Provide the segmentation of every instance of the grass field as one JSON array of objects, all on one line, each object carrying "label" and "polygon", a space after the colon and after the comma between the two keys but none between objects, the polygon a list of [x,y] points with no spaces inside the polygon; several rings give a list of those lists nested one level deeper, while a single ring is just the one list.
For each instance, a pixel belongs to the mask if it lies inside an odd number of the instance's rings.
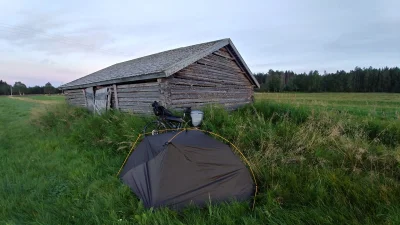
[{"label": "grass field", "polygon": [[301,93],[278,93],[258,94],[257,92],[257,100],[266,100],[281,103],[286,103],[301,107],[307,107],[319,110],[334,110],[344,112],[355,116],[370,117],[384,119],[400,119],[400,94],[374,93],[319,93],[315,94]]},{"label": "grass field", "polygon": [[[100,116],[94,116],[81,109],[67,107],[61,98],[53,100],[43,96],[36,96],[30,101],[0,97],[0,172],[0,224],[400,224],[400,123],[397,106],[400,101],[400,94],[297,94],[257,94],[255,103],[232,113],[213,107],[206,108],[203,128],[222,134],[240,148],[251,162],[260,187],[255,210],[251,210],[248,203],[237,203],[221,205],[211,205],[202,209],[190,207],[178,213],[167,209],[146,210],[137,198],[115,176],[133,140],[149,118],[145,118],[113,112]],[[61,104],[46,104],[47,100]]]}]

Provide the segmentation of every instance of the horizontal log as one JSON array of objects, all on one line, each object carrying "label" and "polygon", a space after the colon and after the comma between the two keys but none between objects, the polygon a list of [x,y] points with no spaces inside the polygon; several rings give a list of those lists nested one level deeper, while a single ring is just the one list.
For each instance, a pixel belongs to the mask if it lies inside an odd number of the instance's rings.
[{"label": "horizontal log", "polygon": [[229,60],[234,60],[229,54],[225,54],[218,51],[214,52],[213,54],[219,57],[222,57]]},{"label": "horizontal log", "polygon": [[171,89],[171,93],[170,96],[177,96],[184,97],[186,96],[191,98],[198,97],[218,96],[222,97],[231,96],[237,97],[244,96],[251,96],[252,94],[252,93],[247,91],[245,92],[214,92],[206,91],[198,92],[200,91],[192,92],[188,91],[180,93],[181,92],[172,91]]},{"label": "horizontal log", "polygon": [[143,108],[150,109],[148,110],[152,109],[152,108],[150,104],[136,104],[132,102],[125,102],[119,105],[120,109],[122,107],[130,107]]},{"label": "horizontal log", "polygon": [[205,65],[197,64],[192,64],[194,65],[190,67],[178,72],[177,74],[180,73],[187,73],[187,72],[199,74],[210,77],[214,79],[227,79],[236,80],[245,83],[250,83],[248,79],[245,75],[245,74],[234,72],[229,72],[222,70],[218,70],[218,68],[209,67]]},{"label": "horizontal log", "polygon": [[173,93],[171,89],[171,98],[172,96],[184,98],[185,97],[192,98],[199,97],[218,96],[222,97],[231,96],[237,97],[244,96],[250,96],[253,94],[250,92],[211,92],[207,91],[199,92],[200,91],[194,92],[190,92],[188,91],[184,93],[174,92]]},{"label": "horizontal log", "polygon": [[188,69],[192,70],[197,70],[201,71],[205,73],[212,73],[220,75],[224,75],[228,77],[233,76],[231,77],[236,77],[241,79],[243,78],[247,79],[245,75],[245,73],[232,72],[228,72],[224,70],[220,70],[217,68],[212,67],[198,63],[195,63],[182,70],[183,71]]},{"label": "horizontal log", "polygon": [[147,82],[149,83],[145,83],[129,84],[121,85],[117,85],[117,89],[127,88],[131,88],[146,87],[150,87],[159,86],[159,83],[157,82]]},{"label": "horizontal log", "polygon": [[178,78],[174,77],[168,81],[170,82],[168,83],[177,85],[194,86],[202,86],[215,87],[219,85],[213,82],[198,81],[194,82],[190,80],[186,79]]},{"label": "horizontal log", "polygon": [[120,109],[134,109],[139,110],[152,111],[152,109],[153,108],[144,106],[130,105],[122,105],[121,104]]},{"label": "horizontal log", "polygon": [[218,56],[213,54],[212,54],[208,56],[203,59],[209,60],[217,64],[224,66],[226,66],[234,68],[241,70],[241,69],[237,63],[232,59],[227,59],[223,57]]},{"label": "horizontal log", "polygon": [[235,74],[230,74],[224,73],[220,71],[214,70],[207,70],[204,65],[202,68],[189,67],[176,73],[176,74],[180,75],[188,73],[192,74],[196,74],[202,77],[212,79],[216,79],[231,80],[235,81],[242,82],[246,83],[247,78],[242,74],[237,73]]},{"label": "horizontal log", "polygon": [[84,95],[81,91],[81,93],[73,93],[65,95],[65,97],[75,97],[79,96],[80,97],[84,97]]},{"label": "horizontal log", "polygon": [[235,99],[237,98],[229,99],[217,98],[215,99],[187,99],[173,100],[171,101],[172,105],[188,103],[229,103],[242,102],[246,102],[250,100],[246,98],[239,99]]},{"label": "horizontal log", "polygon": [[75,93],[73,94],[68,94],[64,96],[67,97],[72,97],[77,96],[82,97],[86,96],[82,93]]},{"label": "horizontal log", "polygon": [[77,95],[65,95],[65,98],[85,98],[85,95],[81,94],[80,95],[76,94]]},{"label": "horizontal log", "polygon": [[121,103],[120,106],[135,106],[146,107],[151,108],[152,101],[151,103],[145,102],[119,102]]},{"label": "horizontal log", "polygon": [[140,93],[138,94],[142,93],[144,94],[147,93],[161,93],[162,91],[161,89],[149,90],[137,90],[137,91],[129,89],[123,89],[119,91],[118,92],[118,97],[120,93],[133,93],[131,94]]},{"label": "horizontal log", "polygon": [[158,101],[159,99],[158,97],[148,98],[120,98],[119,96],[118,100],[120,103],[123,102],[142,102],[151,103],[155,101]]},{"label": "horizontal log", "polygon": [[230,80],[226,79],[210,78],[206,78],[201,76],[201,75],[193,73],[188,73],[188,72],[183,74],[179,73],[175,75],[174,76],[174,77],[184,79],[190,80],[190,84],[194,83],[198,81],[205,81],[210,83],[221,84],[221,85],[228,84],[242,85],[245,86],[246,84],[246,83],[238,81]]},{"label": "horizontal log", "polygon": [[203,64],[211,67],[218,68],[218,70],[223,70],[229,72],[239,73],[243,73],[243,72],[240,68],[236,67],[238,66],[226,65],[220,62],[216,62],[210,59],[203,58],[203,59],[198,60],[197,63]]},{"label": "horizontal log", "polygon": [[135,93],[118,93],[118,98],[152,98],[159,97],[161,94],[158,92],[137,92]]},{"label": "horizontal log", "polygon": [[146,105],[148,104],[142,105],[144,104],[135,104],[131,102],[125,102],[121,104],[120,103],[119,108],[140,108],[148,110],[152,110],[152,108],[150,104]]},{"label": "horizontal log", "polygon": [[219,76],[218,74],[201,72],[195,71],[182,71],[184,72],[179,72],[173,76],[178,77],[184,78],[186,77],[197,80],[201,80],[219,83],[230,83],[228,82],[244,85],[246,85],[248,82],[242,79],[231,77]]},{"label": "horizontal log", "polygon": [[75,98],[80,97],[81,98],[85,98],[85,96],[82,92],[81,94],[65,95],[65,98]]},{"label": "horizontal log", "polygon": [[195,103],[190,102],[188,103],[182,103],[173,105],[169,105],[171,109],[175,108],[179,108],[192,107],[192,109],[198,109],[202,108],[206,106],[213,105],[228,106],[233,108],[238,106],[242,106],[251,102],[249,101],[242,101],[244,102],[226,103],[211,102]]},{"label": "horizontal log", "polygon": [[[190,84],[188,85],[176,84],[171,82],[168,87],[167,90],[173,89],[178,90],[185,89],[183,90],[194,89],[220,89],[222,88],[227,89],[225,88],[234,89],[251,89],[252,91],[253,87],[251,86],[246,86],[227,84],[222,85],[220,84],[214,84],[214,86],[190,86]],[[178,79],[180,78],[172,78],[174,79]],[[180,79],[186,81],[185,80],[187,79]]]},{"label": "horizontal log", "polygon": [[118,94],[120,93],[127,92],[158,92],[160,91],[160,87],[141,87],[137,88],[117,88]]},{"label": "horizontal log", "polygon": [[73,90],[68,90],[64,91],[64,94],[79,93],[83,93],[83,89],[75,89]]},{"label": "horizontal log", "polygon": [[245,86],[241,86],[241,88],[231,87],[227,87],[223,86],[215,88],[216,87],[193,87],[180,85],[178,86],[174,86],[170,88],[171,93],[176,93],[183,94],[187,93],[206,92],[217,92],[236,93],[253,92],[252,89],[248,88]]},{"label": "horizontal log", "polygon": [[64,95],[66,97],[80,96],[83,97],[85,96],[84,93],[80,92],[82,93],[72,93]]},{"label": "horizontal log", "polygon": [[171,96],[170,99],[171,101],[180,100],[190,100],[196,102],[209,102],[209,101],[218,99],[221,100],[230,98],[237,99],[248,99],[251,97],[248,95],[244,95],[240,96],[234,95],[228,95],[224,96],[218,95],[212,95],[204,96],[206,95],[202,95],[200,96]]},{"label": "horizontal log", "polygon": [[201,95],[193,96],[195,95],[189,96],[184,96],[174,95],[169,97],[171,101],[180,100],[185,100],[185,99],[189,101],[190,100],[196,102],[204,102],[211,101],[219,99],[219,100],[228,99],[250,99],[251,96],[249,95],[223,95]]},{"label": "horizontal log", "polygon": [[120,106],[120,110],[122,111],[135,112],[144,112],[153,113],[152,109],[142,108],[143,107],[127,106]]},{"label": "horizontal log", "polygon": [[227,47],[225,47],[220,49],[216,52],[218,52],[222,54],[226,54],[230,56],[231,56],[231,55],[227,49],[225,48]]}]

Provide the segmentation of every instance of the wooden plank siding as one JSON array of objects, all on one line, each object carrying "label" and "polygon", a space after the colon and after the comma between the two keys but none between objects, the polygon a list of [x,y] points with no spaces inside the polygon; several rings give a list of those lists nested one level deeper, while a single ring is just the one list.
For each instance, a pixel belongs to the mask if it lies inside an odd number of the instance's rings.
[{"label": "wooden plank siding", "polygon": [[223,48],[201,59],[178,72],[172,76],[165,79],[167,81],[162,82],[166,87],[162,88],[163,98],[167,107],[174,108],[181,108],[191,106],[194,108],[203,106],[209,104],[221,104],[227,108],[234,108],[251,102],[253,94],[253,86],[246,76],[244,71],[240,67],[227,49]]},{"label": "wooden plank siding", "polygon": [[[148,83],[126,84],[120,85],[116,84],[117,90],[117,94],[118,98],[119,108],[121,111],[133,113],[149,114],[152,113],[151,103],[155,101],[160,101],[161,92],[160,91],[160,84],[157,82],[146,82]],[[115,104],[114,96],[112,96],[112,105],[114,108]]]},{"label": "wooden plank siding", "polygon": [[[118,83],[107,86],[97,86],[94,88],[101,88],[108,87],[110,95],[108,99],[111,103],[110,108],[120,110],[124,112],[146,114],[152,114],[151,102],[157,101],[167,108],[178,109],[191,106],[194,109],[198,109],[208,104],[220,104],[229,109],[237,108],[252,101],[253,93],[253,84],[244,69],[239,64],[228,48],[224,47],[197,61],[168,77],[160,78],[132,83],[118,84]],[[65,93],[67,102],[73,105],[85,107],[85,98],[83,89],[76,89],[72,90],[65,90]]]},{"label": "wooden plank siding", "polygon": [[66,102],[71,105],[82,107],[86,107],[86,102],[84,93],[83,89],[74,89],[72,90],[66,90],[64,91],[65,97]]}]

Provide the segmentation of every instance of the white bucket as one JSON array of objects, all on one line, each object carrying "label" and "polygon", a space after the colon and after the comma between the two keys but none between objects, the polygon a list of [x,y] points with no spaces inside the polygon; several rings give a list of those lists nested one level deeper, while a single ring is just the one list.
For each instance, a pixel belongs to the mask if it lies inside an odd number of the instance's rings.
[{"label": "white bucket", "polygon": [[203,112],[198,110],[193,110],[192,112],[191,110],[191,115],[192,125],[195,127],[199,126],[201,123],[203,119]]}]

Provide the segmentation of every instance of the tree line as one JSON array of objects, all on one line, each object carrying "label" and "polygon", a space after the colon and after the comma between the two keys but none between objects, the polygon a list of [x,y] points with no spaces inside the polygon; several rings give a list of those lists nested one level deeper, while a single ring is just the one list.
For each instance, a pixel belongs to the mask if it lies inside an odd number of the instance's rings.
[{"label": "tree line", "polygon": [[[299,92],[393,92],[400,93],[400,68],[396,67],[390,68],[386,67],[377,69],[372,67],[366,68],[355,67],[355,69],[348,72],[341,70],[334,73],[329,73],[325,72],[321,74],[316,70],[305,73],[296,73],[292,71],[288,71],[270,70],[266,73],[259,73],[253,74],[260,84],[260,88],[256,91],[271,92],[296,91]],[[12,95],[39,94],[50,94],[61,93],[61,90],[54,87],[49,82],[42,86],[27,87],[23,82],[15,82],[14,85],[10,85],[0,79],[0,95],[10,95],[12,90]]]},{"label": "tree line", "polygon": [[36,94],[53,94],[60,93],[62,92],[58,89],[52,86],[51,82],[47,82],[44,86],[39,86],[37,85],[32,87],[28,87],[23,83],[19,81],[14,83],[14,85],[7,84],[7,82],[0,80],[0,95],[11,95],[11,91],[13,95],[17,95]]},{"label": "tree line", "polygon": [[315,70],[308,73],[302,73],[298,74],[291,71],[268,70],[268,73],[260,73],[254,74],[261,86],[259,91],[270,92],[295,91],[302,92],[393,92],[400,93],[400,70],[398,67],[388,68],[388,67],[376,69],[371,67],[365,68],[356,67],[355,69],[348,72],[341,70],[334,73],[329,73],[325,72],[322,74]]}]

